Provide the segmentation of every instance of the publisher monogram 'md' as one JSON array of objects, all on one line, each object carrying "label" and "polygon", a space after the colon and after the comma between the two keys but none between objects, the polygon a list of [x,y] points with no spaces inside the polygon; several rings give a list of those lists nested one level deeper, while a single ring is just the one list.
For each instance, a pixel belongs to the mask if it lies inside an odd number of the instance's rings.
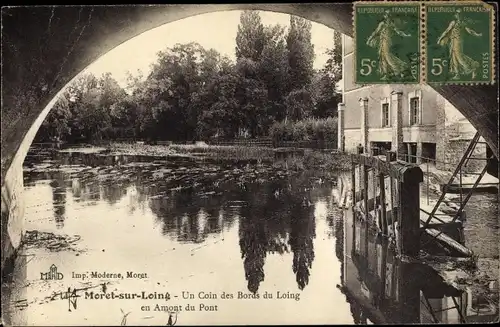
[{"label": "publisher monogram 'md'", "polygon": [[52,263],[48,272],[42,272],[40,273],[41,277],[41,280],[62,280],[64,276],[63,274],[57,271],[57,267],[53,264]]}]

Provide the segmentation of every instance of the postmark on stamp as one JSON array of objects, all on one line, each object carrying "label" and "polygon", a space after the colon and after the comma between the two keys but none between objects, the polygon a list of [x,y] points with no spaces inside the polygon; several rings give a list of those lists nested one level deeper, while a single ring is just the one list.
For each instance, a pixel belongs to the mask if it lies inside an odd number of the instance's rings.
[{"label": "postmark on stamp", "polygon": [[493,27],[494,17],[494,6],[481,2],[452,1],[454,2],[425,2],[425,24],[426,38],[425,42],[426,52],[426,66],[425,70],[426,82],[430,83],[451,84],[466,84],[489,83],[494,82],[494,31]]},{"label": "postmark on stamp", "polygon": [[420,83],[420,48],[421,6],[419,2],[355,2],[354,7],[355,67],[354,71],[356,84],[362,84]]}]

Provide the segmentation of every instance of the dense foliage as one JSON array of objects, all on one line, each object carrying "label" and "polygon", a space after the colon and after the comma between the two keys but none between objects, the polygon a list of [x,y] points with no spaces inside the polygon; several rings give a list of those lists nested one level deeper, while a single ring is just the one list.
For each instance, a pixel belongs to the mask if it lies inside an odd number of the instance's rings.
[{"label": "dense foliage", "polygon": [[313,70],[314,48],[311,42],[311,22],[291,15],[289,29],[279,25],[263,26],[258,11],[244,11],[241,15],[235,42],[236,63],[212,49],[205,49],[197,43],[178,44],[159,53],[147,77],[129,75],[128,85],[123,89],[110,73],[99,77],[88,74],[79,77],[60,97],[37,134],[37,141],[58,140],[69,142],[95,142],[105,139],[132,138],[150,140],[204,140],[214,136],[227,138],[268,136],[272,125],[283,121],[288,124],[308,118],[322,118],[335,116],[340,96],[337,90],[337,84],[341,76],[340,33],[332,32],[332,49],[328,50],[329,60],[323,69],[317,71]]},{"label": "dense foliage", "polygon": [[276,143],[280,141],[316,141],[319,143],[323,142],[333,144],[337,143],[337,117],[329,117],[331,118],[319,119],[315,119],[309,118],[297,121],[285,121],[277,122],[271,126],[269,134]]}]

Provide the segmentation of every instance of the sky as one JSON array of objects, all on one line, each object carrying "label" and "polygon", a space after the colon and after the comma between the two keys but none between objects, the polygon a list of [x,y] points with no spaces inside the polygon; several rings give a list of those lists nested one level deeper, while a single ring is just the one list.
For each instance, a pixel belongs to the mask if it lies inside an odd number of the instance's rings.
[{"label": "sky", "polygon": [[[185,43],[196,42],[207,49],[213,48],[223,55],[235,60],[235,40],[241,11],[225,11],[194,16],[167,24],[148,31],[118,46],[91,64],[85,71],[99,76],[109,71],[121,85],[125,87],[127,70],[135,76],[138,70],[142,71],[144,75],[148,74],[150,65],[155,62],[157,52],[173,46],[178,43]],[[323,67],[327,59],[325,51],[333,46],[333,30],[321,24],[312,22],[312,41],[316,54],[314,68],[318,69]],[[289,14],[259,11],[264,25],[271,25],[278,24],[289,27]]]}]

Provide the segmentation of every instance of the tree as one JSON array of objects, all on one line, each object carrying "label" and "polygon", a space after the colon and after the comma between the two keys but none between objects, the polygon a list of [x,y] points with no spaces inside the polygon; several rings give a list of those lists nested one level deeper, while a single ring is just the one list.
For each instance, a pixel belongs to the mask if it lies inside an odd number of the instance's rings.
[{"label": "tree", "polygon": [[310,114],[315,118],[324,118],[337,116],[337,105],[341,102],[342,98],[341,94],[337,91],[337,81],[329,74],[322,70],[315,73],[313,81],[313,87],[311,88],[314,93],[313,97],[315,102],[314,109]]},{"label": "tree", "polygon": [[65,91],[58,99],[42,124],[36,136],[36,140],[41,142],[46,141],[60,141],[69,137],[71,133],[70,123],[72,116],[70,109],[70,95],[68,91]]},{"label": "tree", "polygon": [[75,103],[75,111],[78,115],[81,126],[81,136],[85,141],[90,142],[100,141],[110,136],[111,118],[109,108],[106,108],[102,103],[107,103],[105,91],[100,87],[95,87],[82,94],[78,102]]},{"label": "tree", "polygon": [[290,91],[304,87],[309,87],[311,83],[313,74],[314,48],[311,42],[311,22],[295,16],[290,16],[290,28],[287,37],[288,60],[290,68]]},{"label": "tree", "polygon": [[268,95],[268,115],[274,121],[284,119],[286,115],[285,98],[288,92],[288,84],[289,70],[285,35],[283,26],[278,25],[265,27],[266,42],[263,49],[261,61],[259,63],[259,75],[266,86]]},{"label": "tree", "polygon": [[314,81],[315,98],[316,102],[315,109],[312,116],[319,118],[324,118],[333,116],[337,116],[337,106],[342,100],[342,96],[340,91],[338,88],[338,84],[342,77],[342,55],[341,34],[334,30],[333,37],[333,48],[327,50],[326,53],[329,57],[323,69],[316,74]]},{"label": "tree", "polygon": [[240,106],[243,117],[244,127],[248,132],[252,138],[264,135],[270,119],[267,115],[268,109],[267,107],[268,103],[268,95],[267,90],[262,81],[253,79],[243,78],[240,84]]},{"label": "tree", "polygon": [[[284,78],[279,77],[280,68],[276,67],[273,50],[278,50],[279,44],[280,28],[265,28],[261,21],[259,13],[255,11],[245,11],[241,14],[236,39],[236,71],[239,76],[239,81],[235,95],[241,111],[239,129],[241,133],[246,132],[252,137],[263,135],[266,133],[272,119],[270,112],[269,100],[270,89]],[[271,94],[272,99],[278,98],[282,95]],[[278,77],[278,81],[272,81],[274,77]],[[280,54],[278,51],[277,55],[279,58]]]},{"label": "tree", "polygon": [[239,108],[239,104],[236,99],[235,95],[238,84],[239,78],[235,69],[231,62],[227,58],[223,58],[219,67],[219,71],[212,80],[207,81],[205,85],[205,96],[203,97],[205,110],[202,111],[198,122],[197,133],[200,137],[207,138],[214,136],[227,137],[235,137],[242,120],[242,114]]},{"label": "tree", "polygon": [[341,74],[340,34],[334,33],[334,46],[328,53],[330,57],[324,68],[318,72],[313,71],[314,48],[311,42],[311,22],[291,15],[289,31],[279,25],[264,26],[257,11],[245,11],[241,14],[236,37],[236,63],[222,56],[215,49],[205,49],[197,43],[179,44],[159,52],[149,74],[128,74],[127,85],[123,88],[109,73],[99,77],[89,74],[83,75],[74,82],[56,104],[39,131],[37,139],[60,139],[71,142],[94,142],[102,139],[133,138],[139,137],[148,140],[192,140],[217,136],[231,138],[246,135],[253,137],[268,135],[270,127],[276,122],[288,119],[296,121],[310,116],[320,118],[334,115],[341,95],[335,90]]},{"label": "tree", "polygon": [[100,140],[102,136],[101,131],[101,127],[106,127],[107,119],[99,116],[105,113],[99,109],[100,93],[98,90],[99,80],[93,74],[84,74],[76,80],[73,84],[68,87],[69,102],[67,104],[72,116],[70,126],[71,132],[71,136],[67,141],[74,142],[87,142]]},{"label": "tree", "polygon": [[286,119],[289,119],[293,121],[301,120],[306,118],[310,116],[310,112],[314,106],[313,99],[310,92],[305,88],[292,91],[286,98],[287,114]]},{"label": "tree", "polygon": [[146,93],[149,97],[149,101],[152,106],[153,117],[156,122],[158,127],[153,133],[155,138],[159,138],[176,140],[187,139],[191,140],[195,138],[196,123],[199,115],[197,104],[192,101],[192,96],[195,92],[199,92],[202,85],[200,75],[200,62],[205,51],[198,43],[191,43],[187,44],[177,44],[173,48],[158,53],[158,62],[153,67],[146,84],[149,89]]},{"label": "tree", "polygon": [[261,17],[257,11],[250,10],[246,10],[241,13],[236,39],[236,48],[235,48],[237,60],[244,58],[250,59],[256,62],[260,59],[261,54],[264,47],[265,37],[264,27],[261,21]]},{"label": "tree", "polygon": [[333,48],[327,50],[326,53],[329,57],[327,61],[323,70],[331,76],[335,80],[338,82],[342,77],[342,50],[341,33],[334,30],[333,33]]}]

